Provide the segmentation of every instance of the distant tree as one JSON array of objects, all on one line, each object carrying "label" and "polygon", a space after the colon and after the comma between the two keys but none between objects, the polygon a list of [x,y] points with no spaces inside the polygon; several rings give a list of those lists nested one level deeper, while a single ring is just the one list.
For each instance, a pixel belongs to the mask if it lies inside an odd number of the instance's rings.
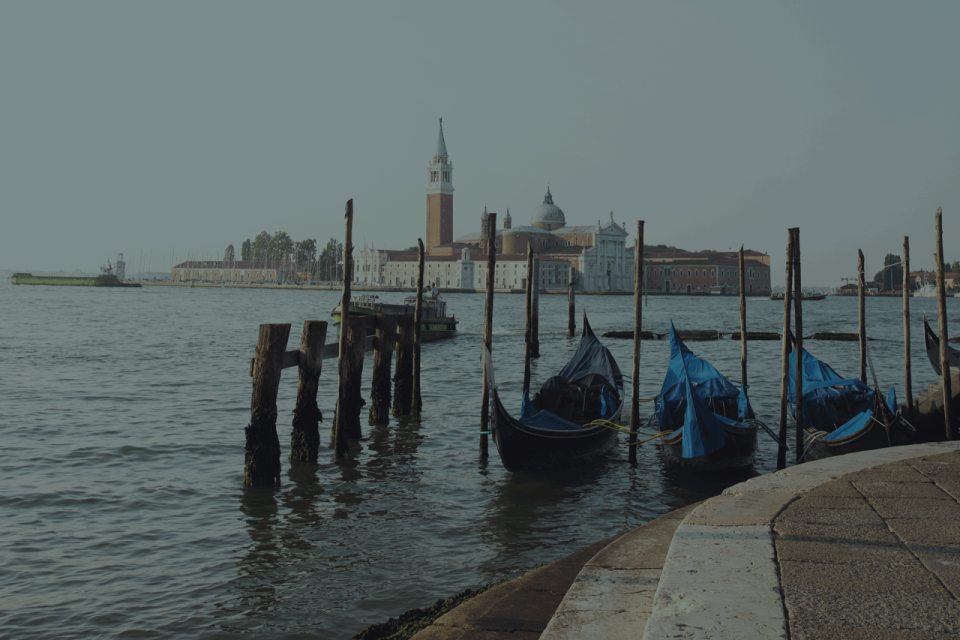
[{"label": "distant tree", "polygon": [[342,279],[342,267],[341,263],[343,255],[343,245],[334,238],[331,238],[321,253],[317,267],[320,279],[330,281],[336,281]]},{"label": "distant tree", "polygon": [[229,244],[224,252],[223,261],[231,262],[235,260],[235,252],[233,244]]},{"label": "distant tree", "polygon": [[881,279],[877,279],[877,282],[883,282],[883,291],[893,291],[895,283],[902,283],[903,279],[903,269],[901,256],[889,253],[885,257]]},{"label": "distant tree", "polygon": [[272,237],[267,231],[261,231],[254,239],[251,248],[251,260],[263,261],[268,259],[268,256],[271,252]]},{"label": "distant tree", "polygon": [[283,257],[294,252],[294,242],[286,232],[277,231],[270,240],[269,253],[276,260],[282,260]]},{"label": "distant tree", "polygon": [[250,239],[246,239],[241,246],[241,260],[246,261],[251,260],[252,248]]},{"label": "distant tree", "polygon": [[295,257],[295,261],[300,267],[301,271],[309,271],[316,261],[317,248],[315,239],[306,239],[296,244],[294,252]]}]

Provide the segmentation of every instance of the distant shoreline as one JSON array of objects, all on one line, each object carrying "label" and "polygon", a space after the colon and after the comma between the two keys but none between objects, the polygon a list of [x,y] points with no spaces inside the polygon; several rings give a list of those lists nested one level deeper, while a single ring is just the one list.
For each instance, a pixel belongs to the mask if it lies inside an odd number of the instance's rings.
[{"label": "distant shoreline", "polygon": [[[342,291],[342,285],[287,285],[265,284],[200,283],[160,282],[143,281],[143,286],[158,286],[206,288],[229,288],[285,290],[319,290]],[[649,291],[643,295],[658,296],[700,298],[738,298],[738,294],[680,293]],[[390,292],[415,294],[416,289],[411,287],[376,287],[354,284],[350,287],[352,292]],[[583,291],[577,290],[576,295],[592,295],[633,296],[634,291]],[[469,289],[443,288],[440,293],[454,293],[481,294],[485,293],[485,289]],[[525,289],[495,289],[493,293],[524,295]],[[561,289],[544,289],[539,292],[544,294],[567,295],[567,288]],[[768,297],[769,293],[747,293],[747,297],[759,298]]]}]

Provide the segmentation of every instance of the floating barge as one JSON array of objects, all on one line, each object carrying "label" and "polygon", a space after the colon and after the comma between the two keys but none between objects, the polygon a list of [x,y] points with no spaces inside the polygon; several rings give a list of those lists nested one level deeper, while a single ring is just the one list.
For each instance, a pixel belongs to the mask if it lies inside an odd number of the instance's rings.
[{"label": "floating barge", "polygon": [[[457,321],[454,316],[446,316],[446,302],[441,299],[433,299],[423,298],[422,303],[422,312],[420,321],[421,339],[425,342],[453,337],[456,331]],[[388,314],[415,314],[416,296],[405,297],[403,304],[396,304],[380,303],[376,295],[357,295],[351,300],[349,312],[351,316],[375,315],[379,313]],[[338,304],[331,312],[335,326],[339,327],[341,320],[341,305]],[[372,329],[367,332],[372,333]]]}]

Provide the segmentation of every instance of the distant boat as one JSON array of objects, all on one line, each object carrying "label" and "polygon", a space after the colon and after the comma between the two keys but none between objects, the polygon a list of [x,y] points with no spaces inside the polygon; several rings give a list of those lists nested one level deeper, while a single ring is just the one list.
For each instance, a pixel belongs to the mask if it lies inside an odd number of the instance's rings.
[{"label": "distant boat", "polygon": [[[441,297],[431,298],[424,296],[422,301],[421,340],[429,341],[453,337],[456,331],[458,320],[453,316],[446,316],[446,303]],[[392,304],[379,302],[377,295],[359,295],[352,298],[350,305],[350,316],[375,315],[379,313],[390,314],[415,314],[416,296],[405,297],[403,304]],[[331,311],[335,326],[339,326],[341,319],[340,304]],[[376,329],[369,329],[370,334]]]},{"label": "distant boat", "polygon": [[12,284],[19,285],[80,286],[127,288],[141,288],[141,283],[125,282],[121,281],[113,272],[113,268],[108,259],[107,266],[100,268],[101,272],[100,276],[90,277],[52,276],[35,276],[30,273],[15,273],[8,279]]},{"label": "distant boat", "polygon": [[937,297],[937,289],[935,285],[929,283],[925,283],[917,290],[912,293],[913,297]]}]

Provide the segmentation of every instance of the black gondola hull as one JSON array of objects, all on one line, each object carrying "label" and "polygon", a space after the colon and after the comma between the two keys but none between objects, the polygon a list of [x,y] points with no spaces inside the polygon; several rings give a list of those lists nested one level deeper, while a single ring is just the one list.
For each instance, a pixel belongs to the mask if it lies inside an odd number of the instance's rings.
[{"label": "black gondola hull", "polygon": [[911,443],[915,439],[912,428],[906,426],[901,419],[895,418],[890,428],[892,443],[888,437],[886,428],[876,420],[871,420],[868,426],[855,433],[845,437],[834,440],[826,440],[819,438],[810,443],[804,453],[802,462],[807,462],[845,454],[885,448],[889,446],[897,446]]},{"label": "black gondola hull", "polygon": [[[525,425],[512,417],[503,406],[495,389],[491,393],[491,432],[504,466],[509,471],[541,471],[579,467],[597,462],[606,455],[616,441],[617,430],[605,427],[589,427],[574,431],[557,431],[538,429]],[[613,424],[620,422],[622,403],[610,420]]]},{"label": "black gondola hull", "polygon": [[726,429],[724,447],[708,455],[691,458],[684,458],[682,454],[682,432],[674,436],[662,436],[662,448],[663,454],[668,464],[684,471],[697,472],[708,472],[749,466],[753,464],[757,447],[757,425],[746,428],[735,427]]}]

